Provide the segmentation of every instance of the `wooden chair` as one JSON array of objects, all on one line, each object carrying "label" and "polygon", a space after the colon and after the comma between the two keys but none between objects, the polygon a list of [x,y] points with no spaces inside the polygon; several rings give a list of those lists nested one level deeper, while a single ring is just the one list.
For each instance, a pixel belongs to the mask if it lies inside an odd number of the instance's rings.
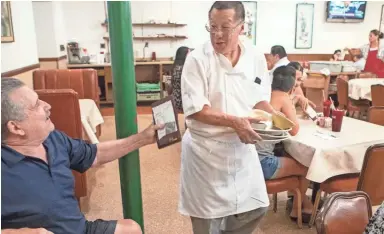
[{"label": "wooden chair", "polygon": [[336,192],[365,191],[368,194],[370,198],[373,206],[378,205],[384,200],[384,172],[383,168],[384,162],[384,144],[377,144],[369,147],[366,151],[363,164],[362,169],[360,174],[352,174],[336,176],[329,179],[322,183],[316,195],[316,198],[312,214],[311,220],[309,224],[310,228],[313,225],[321,196],[321,192],[323,191],[328,194]]},{"label": "wooden chair", "polygon": [[[54,90],[66,89],[70,89],[74,90],[77,94],[79,99],[90,99],[94,101],[100,110],[99,89],[97,71],[93,69],[77,69],[73,70],[69,69],[49,69],[47,70],[41,69],[33,71],[33,85],[35,90],[56,89]],[[96,126],[96,136],[100,138],[101,132],[101,125]]]},{"label": "wooden chair", "polygon": [[384,126],[384,106],[372,106],[368,111],[368,120],[371,124],[372,123],[379,125]]},{"label": "wooden chair", "polygon": [[337,192],[330,195],[325,201],[316,219],[316,229],[318,234],[362,234],[372,215],[372,209],[369,196],[365,192],[359,191],[353,192]]},{"label": "wooden chair", "polygon": [[330,81],[330,77],[318,72],[308,71],[307,74],[307,78],[303,81],[303,85],[305,89],[305,94],[308,99],[313,102],[316,106],[315,110],[318,112],[322,112],[323,110],[323,101],[328,98],[328,93]]},{"label": "wooden chair", "polygon": [[384,85],[377,84],[379,85],[372,85],[371,88],[372,106],[384,106]]},{"label": "wooden chair", "polygon": [[[50,104],[52,108],[50,118],[56,129],[62,131],[70,137],[77,139],[83,139],[83,127],[81,121],[80,109],[79,104],[79,98],[78,93],[71,89],[44,89],[42,90],[35,90],[38,95],[40,99]],[[75,190],[74,192],[80,206],[80,198],[87,196],[87,177],[86,179],[87,172],[81,173],[76,171],[72,171],[75,179]]]},{"label": "wooden chair", "polygon": [[368,100],[353,100],[349,98],[348,89],[348,77],[346,76],[339,76],[336,81],[337,85],[337,94],[339,105],[339,109],[347,110],[347,115],[348,115],[353,117],[356,112],[360,113],[359,114],[359,118],[361,118],[367,111],[370,106]]},{"label": "wooden chair", "polygon": [[297,197],[298,201],[298,216],[297,223],[300,229],[301,227],[302,229],[302,201],[301,194],[299,189],[300,185],[299,178],[298,176],[288,176],[290,177],[280,178],[276,179],[266,180],[267,193],[269,194],[273,194],[273,210],[276,214],[277,208],[277,193],[288,191],[293,191]]}]

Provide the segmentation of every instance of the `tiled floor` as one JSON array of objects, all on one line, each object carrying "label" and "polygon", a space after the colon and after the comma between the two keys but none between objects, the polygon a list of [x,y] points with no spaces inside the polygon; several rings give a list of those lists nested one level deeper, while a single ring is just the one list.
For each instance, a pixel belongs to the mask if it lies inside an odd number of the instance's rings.
[{"label": "tiled floor", "polygon": [[[179,187],[180,159],[181,145],[182,144],[178,143],[160,150],[159,150],[156,144],[146,146],[140,149],[140,165],[142,196],[145,232],[147,234],[192,234],[192,230],[189,217],[181,215],[178,211]],[[87,172],[88,195],[82,199],[81,207],[87,219],[94,220],[99,218],[108,220],[113,219],[120,219],[123,217],[119,170],[119,165],[118,160],[98,167],[92,168]],[[302,230],[297,227],[296,223],[291,221],[285,211],[286,197],[286,193],[279,193],[278,206],[277,214],[270,210],[254,234],[316,234],[315,228],[310,229],[305,225]],[[115,139],[116,137],[114,116],[105,116],[100,142]],[[152,120],[152,115],[140,114],[138,117],[139,131],[144,129]],[[140,112],[147,110],[151,108],[140,108]],[[185,121],[180,114],[179,120],[181,122]],[[184,131],[183,125],[180,130]]]}]

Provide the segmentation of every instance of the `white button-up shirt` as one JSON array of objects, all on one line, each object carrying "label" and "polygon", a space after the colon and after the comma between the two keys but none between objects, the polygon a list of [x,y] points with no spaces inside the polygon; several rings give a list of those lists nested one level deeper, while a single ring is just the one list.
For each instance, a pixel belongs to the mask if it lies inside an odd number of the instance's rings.
[{"label": "white button-up shirt", "polygon": [[270,72],[270,76],[273,77],[273,73],[276,68],[283,66],[287,66],[290,62],[287,57],[283,57],[285,58],[282,58],[278,61],[276,63]]},{"label": "white button-up shirt", "polygon": [[[207,42],[203,47],[195,50],[189,54],[184,65],[181,81],[181,88],[184,114],[187,118],[188,129],[184,135],[182,143],[181,178],[179,210],[182,214],[206,219],[223,217],[269,206],[269,201],[262,171],[256,150],[254,146],[241,143],[239,138],[232,128],[209,125],[187,117],[202,110],[204,105],[208,105],[214,110],[236,116],[248,116],[255,104],[263,100],[269,101],[271,92],[271,83],[264,55],[256,50],[252,44],[240,44],[241,50],[241,55],[235,68],[225,56],[215,53],[211,43]],[[261,80],[260,84],[256,84],[255,80]]]}]

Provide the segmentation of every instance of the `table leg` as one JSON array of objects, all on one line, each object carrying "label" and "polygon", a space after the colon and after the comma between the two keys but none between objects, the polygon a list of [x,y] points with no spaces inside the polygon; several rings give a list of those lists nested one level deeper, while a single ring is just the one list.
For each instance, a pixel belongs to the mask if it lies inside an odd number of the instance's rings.
[{"label": "table leg", "polygon": [[314,182],[313,183],[312,196],[311,201],[312,199],[312,203],[314,203],[316,198],[316,195],[318,191],[320,188],[320,183]]}]

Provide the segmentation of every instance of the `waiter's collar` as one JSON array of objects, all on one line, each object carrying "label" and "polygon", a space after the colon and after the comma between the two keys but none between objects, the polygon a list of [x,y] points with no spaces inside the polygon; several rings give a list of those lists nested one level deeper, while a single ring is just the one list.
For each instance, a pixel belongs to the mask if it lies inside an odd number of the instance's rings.
[{"label": "waiter's collar", "polygon": [[285,66],[289,64],[290,62],[287,57],[284,57],[282,58],[274,65],[273,70],[281,66]]}]

